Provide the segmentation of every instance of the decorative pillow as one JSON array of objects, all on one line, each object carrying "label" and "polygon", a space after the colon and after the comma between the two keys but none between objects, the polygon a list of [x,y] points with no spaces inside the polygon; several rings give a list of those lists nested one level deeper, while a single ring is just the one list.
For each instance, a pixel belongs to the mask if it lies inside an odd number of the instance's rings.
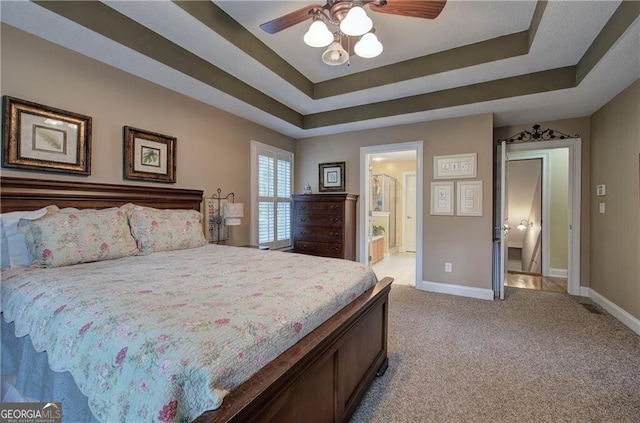
[{"label": "decorative pillow", "polygon": [[193,248],[205,245],[207,242],[204,236],[202,225],[202,214],[194,210],[166,210],[146,208],[136,208],[129,213],[129,222],[132,233],[142,254],[146,254],[157,251],[176,250]]},{"label": "decorative pillow", "polygon": [[4,213],[0,215],[1,251],[1,268],[16,267],[25,267],[31,264],[32,258],[25,241],[25,235],[18,231],[17,227],[20,219],[37,219],[42,217],[50,210],[55,212],[52,206],[33,211],[20,211]]},{"label": "decorative pillow", "polygon": [[19,230],[25,233],[28,246],[35,263],[47,267],[56,267],[94,261],[114,259],[137,254],[138,250],[134,239],[131,234],[125,211],[117,208],[73,211],[54,213],[32,221],[21,219],[18,225]]}]

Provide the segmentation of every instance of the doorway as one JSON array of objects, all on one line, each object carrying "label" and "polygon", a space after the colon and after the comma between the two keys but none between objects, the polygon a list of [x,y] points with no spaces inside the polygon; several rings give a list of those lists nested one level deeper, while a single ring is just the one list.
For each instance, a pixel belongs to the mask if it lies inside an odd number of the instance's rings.
[{"label": "doorway", "polygon": [[517,153],[508,153],[508,217],[509,235],[507,239],[507,275],[506,284],[511,287],[567,293],[567,256],[568,234],[566,230],[568,222],[568,148],[560,148],[544,151]]},{"label": "doorway", "polygon": [[[550,141],[542,141],[514,144],[503,143],[500,150],[503,150],[499,185],[503,193],[501,203],[496,209],[501,212],[496,217],[496,222],[503,222],[500,233],[501,254],[495,253],[497,269],[495,291],[500,298],[504,298],[504,287],[507,275],[508,251],[509,233],[514,230],[508,203],[507,193],[511,178],[509,164],[513,160],[542,159],[542,214],[540,238],[541,275],[548,278],[566,278],[567,293],[580,296],[580,216],[581,194],[581,138]],[[556,172],[553,157],[563,157],[566,176],[565,182],[551,181]],[[558,203],[559,199],[564,199],[564,205]]]},{"label": "doorway", "polygon": [[359,252],[360,261],[371,266],[378,277],[392,276],[395,284],[417,286],[421,278],[421,237],[422,219],[421,215],[422,191],[422,142],[416,142],[393,144],[361,148],[361,186]]}]

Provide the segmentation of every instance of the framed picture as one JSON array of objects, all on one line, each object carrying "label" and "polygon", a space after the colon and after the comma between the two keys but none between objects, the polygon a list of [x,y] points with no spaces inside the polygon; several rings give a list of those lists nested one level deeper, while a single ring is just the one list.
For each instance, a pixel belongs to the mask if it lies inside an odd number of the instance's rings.
[{"label": "framed picture", "polygon": [[447,182],[431,182],[431,215],[453,215],[454,213],[453,203],[454,193],[454,183],[451,181]]},{"label": "framed picture", "polygon": [[123,175],[124,179],[150,181],[155,182],[172,183],[176,183],[176,138],[152,132],[125,126],[124,129],[124,156]]},{"label": "framed picture", "polygon": [[319,192],[345,192],[345,162],[334,162],[332,163],[325,163],[319,164]]},{"label": "framed picture", "polygon": [[477,175],[476,166],[477,168],[477,153],[470,153],[468,154],[464,154],[440,156],[434,156],[434,179],[470,178],[475,178]]},{"label": "framed picture", "polygon": [[3,167],[52,172],[69,173],[83,175],[91,175],[91,117],[7,96],[3,97]]},{"label": "framed picture", "polygon": [[224,205],[229,200],[224,198],[219,199],[215,198],[205,198],[205,234],[208,240],[213,241],[224,241],[230,239],[230,227],[225,224],[225,220],[222,216],[222,212]]},{"label": "framed picture", "polygon": [[457,206],[457,214],[461,216],[482,216],[482,181],[459,181],[456,188],[458,193]]}]

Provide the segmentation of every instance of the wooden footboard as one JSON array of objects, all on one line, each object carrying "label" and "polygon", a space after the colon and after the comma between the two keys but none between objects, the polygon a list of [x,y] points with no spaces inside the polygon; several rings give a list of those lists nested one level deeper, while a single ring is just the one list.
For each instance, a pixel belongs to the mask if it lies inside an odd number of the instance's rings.
[{"label": "wooden footboard", "polygon": [[393,279],[385,278],[375,286],[280,356],[231,393],[225,397],[222,407],[215,411],[205,413],[194,421],[198,423],[227,422],[301,422],[310,423],[347,422],[376,375],[384,373],[387,365],[387,331],[388,295]]}]

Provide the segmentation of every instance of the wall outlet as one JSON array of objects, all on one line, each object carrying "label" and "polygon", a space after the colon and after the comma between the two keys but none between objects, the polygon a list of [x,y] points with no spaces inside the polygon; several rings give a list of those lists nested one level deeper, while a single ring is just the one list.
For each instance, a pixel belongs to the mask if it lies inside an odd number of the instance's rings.
[{"label": "wall outlet", "polygon": [[599,213],[601,214],[605,214],[605,208],[606,210],[605,203],[601,202],[600,204],[599,202]]},{"label": "wall outlet", "polygon": [[446,262],[445,265],[445,272],[452,272],[452,264],[448,262]]}]

